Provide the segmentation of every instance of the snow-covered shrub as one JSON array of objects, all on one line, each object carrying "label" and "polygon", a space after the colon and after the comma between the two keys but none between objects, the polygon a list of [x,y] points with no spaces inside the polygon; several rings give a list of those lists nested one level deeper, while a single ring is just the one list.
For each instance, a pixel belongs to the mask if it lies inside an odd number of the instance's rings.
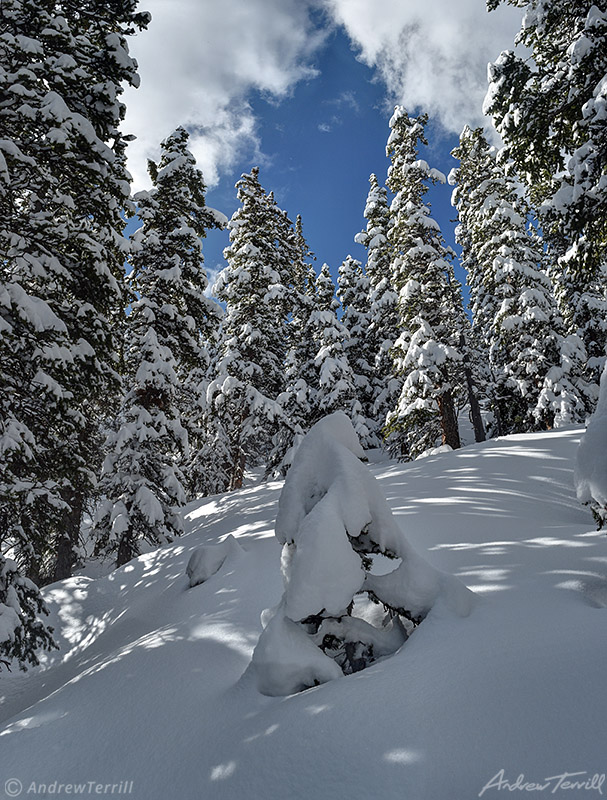
[{"label": "snow-covered shrub", "polygon": [[598,403],[595,411],[591,418],[577,450],[574,474],[574,479],[578,500],[582,503],[590,506],[599,528],[602,528],[607,518],[607,365],[601,377]]},{"label": "snow-covered shrub", "polygon": [[[392,514],[376,480],[360,460],[364,454],[351,423],[345,414],[338,411],[315,424],[299,446],[281,494],[275,532],[283,547],[281,563],[285,588],[280,604],[262,620],[266,624],[252,657],[260,692],[270,695],[286,695],[364,668],[377,659],[395,652],[425,617],[439,597],[458,615],[464,616],[470,611],[472,593],[453,577],[439,572],[412,550]],[[386,566],[397,566],[386,573]]]},{"label": "snow-covered shrub", "polygon": [[53,629],[44,624],[41,617],[49,613],[38,589],[31,581],[20,574],[15,562],[0,555],[0,667],[4,665],[10,668],[10,661],[15,658],[21,670],[27,670],[27,664],[37,666],[39,662],[36,651],[40,649],[49,650],[58,647],[52,636]]},{"label": "snow-covered shrub", "polygon": [[193,552],[188,562],[186,569],[186,574],[189,580],[189,584],[190,588],[200,584],[207,580],[214,574],[220,570],[226,560],[230,557],[242,552],[242,549],[236,540],[234,536],[230,534],[225,540],[215,545],[205,545],[198,548]]}]

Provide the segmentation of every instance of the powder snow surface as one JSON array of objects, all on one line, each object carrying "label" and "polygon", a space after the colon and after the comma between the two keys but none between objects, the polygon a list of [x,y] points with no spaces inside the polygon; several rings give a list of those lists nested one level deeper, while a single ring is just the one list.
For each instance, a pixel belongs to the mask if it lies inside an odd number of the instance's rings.
[{"label": "powder snow surface", "polygon": [[[260,695],[248,666],[261,629],[260,612],[278,603],[283,590],[279,567],[280,545],[272,533],[281,483],[267,483],[189,505],[184,536],[174,544],[154,551],[103,578],[76,577],[45,589],[62,650],[46,656],[41,667],[24,674],[0,674],[0,791],[8,778],[22,781],[24,796],[68,797],[52,783],[133,781],[132,800],[310,800],[466,800],[477,797],[499,772],[511,787],[518,780],[538,783],[567,772],[607,774],[607,689],[607,537],[594,530],[591,514],[574,499],[572,470],[580,429],[547,433],[515,436],[429,457],[413,464],[375,463],[371,467],[410,543],[433,565],[465,582],[480,598],[467,618],[457,618],[436,606],[398,653],[359,672],[292,696],[275,698]],[[189,589],[185,569],[191,554],[200,546],[220,544],[232,533],[242,550],[199,585]],[[481,795],[486,798],[537,796],[536,792],[492,786]],[[598,789],[557,789],[556,797],[600,797]],[[45,783],[47,791],[27,791]],[[539,796],[551,794],[555,781]]]}]

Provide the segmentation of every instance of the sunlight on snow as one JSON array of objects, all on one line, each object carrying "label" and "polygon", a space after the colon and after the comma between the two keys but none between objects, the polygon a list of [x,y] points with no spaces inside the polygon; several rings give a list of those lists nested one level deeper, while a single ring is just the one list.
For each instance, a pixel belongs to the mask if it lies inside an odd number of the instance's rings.
[{"label": "sunlight on snow", "polygon": [[422,757],[420,753],[409,749],[395,749],[386,753],[383,758],[386,762],[401,764],[411,764],[422,760]]},{"label": "sunlight on snow", "polygon": [[205,621],[192,629],[187,641],[193,641],[209,639],[224,645],[234,650],[240,654],[248,658],[250,657],[254,646],[257,640],[257,636],[253,636],[249,639],[239,632],[231,625],[223,623]]},{"label": "sunlight on snow", "polygon": [[214,781],[218,780],[222,780],[228,778],[235,772],[236,768],[236,761],[231,761],[224,764],[218,765],[212,768],[210,775],[210,779]]},{"label": "sunlight on snow", "polygon": [[56,712],[41,714],[31,717],[24,718],[8,725],[4,730],[0,732],[0,736],[4,736],[24,730],[34,729],[68,715],[68,711],[61,712]]},{"label": "sunlight on snow", "polygon": [[265,736],[269,736],[281,727],[277,724],[272,724],[274,725],[269,726],[266,730],[260,733],[251,736],[244,739],[244,743],[249,743],[254,741],[260,738]]},{"label": "sunlight on snow", "polygon": [[309,714],[313,715],[317,715],[331,708],[331,706],[324,704],[326,705],[319,705],[309,706],[305,709]]}]

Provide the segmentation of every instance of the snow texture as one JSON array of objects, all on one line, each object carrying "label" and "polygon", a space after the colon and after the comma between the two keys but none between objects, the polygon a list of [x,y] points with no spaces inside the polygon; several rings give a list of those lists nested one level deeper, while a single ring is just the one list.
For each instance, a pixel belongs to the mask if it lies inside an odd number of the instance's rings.
[{"label": "snow texture", "polygon": [[[499,772],[514,786],[520,773],[528,783],[574,771],[605,773],[607,624],[607,541],[574,497],[572,465],[582,428],[504,437],[416,462],[378,461],[369,467],[412,545],[437,568],[456,575],[480,597],[470,617],[456,619],[437,604],[397,653],[360,672],[285,698],[260,695],[248,666],[259,635],[261,610],[279,605],[283,589],[279,570],[280,546],[272,531],[282,482],[268,482],[194,501],[185,509],[184,536],[104,576],[93,563],[85,573],[43,588],[61,650],[43,654],[40,668],[0,673],[0,772],[22,781],[24,798],[30,785],[134,781],[128,799],[297,800],[470,800]],[[219,544],[231,533],[247,552],[191,591],[184,573],[192,553],[201,546]],[[486,790],[482,800],[552,795],[555,782],[544,792]],[[599,791],[559,791],[553,797],[587,800],[600,797]]]}]

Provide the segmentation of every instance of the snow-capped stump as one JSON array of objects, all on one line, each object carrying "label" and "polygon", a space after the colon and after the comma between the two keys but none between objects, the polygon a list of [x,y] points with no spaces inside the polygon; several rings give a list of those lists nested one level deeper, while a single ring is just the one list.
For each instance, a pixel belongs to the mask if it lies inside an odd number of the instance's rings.
[{"label": "snow-capped stump", "polygon": [[230,534],[223,542],[215,545],[205,545],[196,549],[190,558],[186,568],[190,588],[203,583],[220,570],[227,558],[234,556],[243,552],[234,536]]},{"label": "snow-capped stump", "polygon": [[436,570],[410,548],[375,479],[361,460],[364,454],[348,416],[337,412],[324,418],[309,431],[299,447],[281,493],[275,531],[283,547],[281,563],[285,588],[280,604],[262,620],[264,628],[252,658],[259,690],[266,695],[287,695],[337,677],[359,671],[378,659],[398,650],[440,597],[452,612],[462,617],[469,613],[473,594],[457,579]]},{"label": "snow-capped stump", "polygon": [[607,365],[601,377],[598,403],[578,447],[574,472],[574,481],[578,500],[585,505],[589,505],[600,530],[607,519]]}]

